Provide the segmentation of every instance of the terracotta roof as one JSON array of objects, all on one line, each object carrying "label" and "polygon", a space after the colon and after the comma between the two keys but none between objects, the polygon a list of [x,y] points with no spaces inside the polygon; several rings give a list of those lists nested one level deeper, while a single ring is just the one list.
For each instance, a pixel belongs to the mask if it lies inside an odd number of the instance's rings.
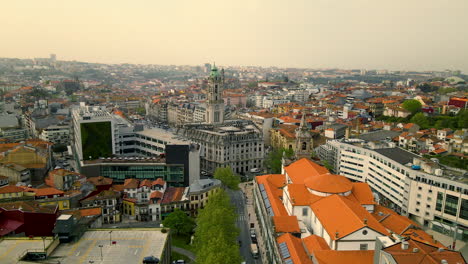
[{"label": "terracotta roof", "polygon": [[161,203],[164,204],[175,202],[179,202],[181,199],[185,190],[185,187],[168,187],[166,191],[164,193]]},{"label": "terracotta roof", "polygon": [[[382,250],[387,253],[391,255],[397,263],[413,263],[436,264],[440,264],[444,258],[449,264],[456,263],[466,263],[466,262],[460,252],[447,250],[443,250],[439,251],[439,248],[431,245],[412,240],[408,240],[408,249],[402,249],[401,242],[383,249]],[[416,247],[418,250],[417,252],[413,252]]]},{"label": "terracotta roof", "polygon": [[295,263],[308,264],[312,264],[312,262],[305,251],[305,248],[303,247],[301,239],[294,236],[288,233],[282,235],[277,238],[277,244],[286,243],[290,256],[284,259],[281,255],[283,261],[290,259]]},{"label": "terracotta roof", "polygon": [[91,177],[86,180],[89,182],[90,182],[96,186],[103,185],[111,185],[113,181],[111,178],[106,178],[102,176],[97,176],[99,177]]},{"label": "terracotta roof", "polygon": [[62,191],[52,187],[47,187],[49,188],[30,189],[35,193],[35,196],[43,196],[58,195],[62,195],[65,193]]},{"label": "terracotta roof", "polygon": [[161,199],[163,197],[163,193],[159,191],[155,191],[151,193],[150,198],[151,199]]},{"label": "terracotta roof", "polygon": [[162,178],[159,178],[154,181],[152,183],[153,187],[155,185],[159,185],[164,186],[165,182],[166,183]]},{"label": "terracotta roof", "polygon": [[353,187],[351,181],[346,178],[346,177],[338,175],[332,174],[321,174],[323,175],[318,175],[310,177],[304,180],[304,183],[307,188],[320,192],[327,193],[343,193],[351,191],[352,187]]},{"label": "terracotta roof", "polygon": [[98,207],[94,208],[90,208],[82,209],[79,210],[81,216],[84,217],[88,216],[101,215],[102,211],[102,208]]},{"label": "terracotta roof", "polygon": [[141,181],[139,186],[140,188],[144,186],[149,187],[153,186],[152,185],[152,182],[150,180],[146,179],[142,181]]},{"label": "terracotta roof", "polygon": [[1,202],[0,207],[1,208],[5,210],[20,210],[24,212],[29,212],[44,213],[55,214],[56,213],[58,209],[58,205],[41,205],[36,201],[17,201],[15,202],[2,203]]},{"label": "terracotta roof", "polygon": [[128,179],[125,179],[124,184],[124,189],[134,189],[138,188],[139,184],[139,180],[132,178]]},{"label": "terracotta roof", "polygon": [[307,251],[309,255],[312,255],[314,251],[319,250],[330,250],[330,248],[325,239],[319,236],[315,235],[311,235],[307,237],[302,239],[303,244]]},{"label": "terracotta roof", "polygon": [[[336,240],[344,237],[367,226],[375,231],[384,235],[389,235],[389,234],[382,224],[381,224],[364,208],[359,204],[339,195],[335,194],[324,198],[316,202],[310,206],[317,217],[332,240]],[[340,211],[336,209],[340,207]]]},{"label": "terracotta roof", "polygon": [[288,191],[292,205],[295,206],[304,206],[309,205],[316,201],[324,197],[314,195],[308,191],[304,184],[289,184],[288,186],[287,184]]},{"label": "terracotta roof", "polygon": [[372,191],[367,183],[359,182],[353,182],[352,185],[352,191],[351,195],[355,197],[358,202],[362,205],[364,205],[375,204],[374,197]]},{"label": "terracotta roof", "polygon": [[120,185],[113,185],[112,188],[114,190],[120,192],[124,191],[125,188],[123,184],[118,184]]},{"label": "terracotta roof", "polygon": [[273,216],[273,221],[275,229],[275,232],[280,233],[300,233],[301,231],[299,227],[298,221],[296,216]]},{"label": "terracotta roof", "polygon": [[[334,250],[319,250],[314,252],[314,256],[317,260],[317,264],[341,264],[345,263],[354,264],[373,264],[374,250],[358,250],[360,251],[342,250],[338,251]],[[400,263],[406,263],[405,261]]]},{"label": "terracotta roof", "polygon": [[256,176],[256,180],[258,184],[263,184],[264,187],[269,200],[273,211],[275,216],[282,216],[280,215],[287,216],[288,214],[285,208],[280,199],[283,193],[282,188],[284,185],[284,175],[278,174],[274,174],[270,175]]},{"label": "terracotta roof", "polygon": [[15,193],[19,193],[24,191],[24,189],[20,187],[13,185],[8,185],[6,186],[0,187],[0,194]]},{"label": "terracotta roof", "polygon": [[326,168],[319,165],[306,158],[303,158],[285,167],[285,170],[287,174],[291,179],[294,183],[304,183],[304,180],[311,176],[315,176],[323,174],[330,173],[329,172]]}]

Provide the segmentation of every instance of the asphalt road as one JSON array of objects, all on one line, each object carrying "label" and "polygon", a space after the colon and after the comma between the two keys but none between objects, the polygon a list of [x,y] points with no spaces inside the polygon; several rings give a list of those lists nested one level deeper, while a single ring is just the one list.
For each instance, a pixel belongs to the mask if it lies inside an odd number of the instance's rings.
[{"label": "asphalt road", "polygon": [[246,207],[246,203],[243,192],[240,190],[236,191],[228,190],[227,192],[231,198],[231,202],[235,205],[238,216],[237,221],[236,219],[236,224],[240,231],[239,239],[241,242],[240,252],[247,264],[252,264],[261,263],[260,259],[253,259],[250,249],[251,240],[250,237],[249,222],[249,218]]}]

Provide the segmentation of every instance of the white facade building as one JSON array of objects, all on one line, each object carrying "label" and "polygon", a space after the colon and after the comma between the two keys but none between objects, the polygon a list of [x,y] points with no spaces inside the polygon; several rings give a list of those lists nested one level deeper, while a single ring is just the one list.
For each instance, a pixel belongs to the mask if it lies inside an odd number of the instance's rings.
[{"label": "white facade building", "polygon": [[317,154],[322,160],[326,160],[334,167],[336,172],[354,181],[367,182],[373,190],[379,195],[380,203],[386,205],[401,214],[409,217],[426,226],[432,227],[435,231],[454,232],[454,226],[459,226],[457,233],[458,238],[468,238],[468,188],[466,171],[449,169],[400,148],[388,147],[388,143],[367,142],[359,139],[351,140],[332,140],[317,149]]}]

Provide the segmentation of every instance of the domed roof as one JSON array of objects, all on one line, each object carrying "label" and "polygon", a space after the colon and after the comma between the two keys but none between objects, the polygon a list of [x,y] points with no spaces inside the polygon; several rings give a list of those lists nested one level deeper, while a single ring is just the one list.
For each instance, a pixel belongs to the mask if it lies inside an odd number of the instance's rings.
[{"label": "domed roof", "polygon": [[332,174],[324,174],[313,177],[310,177],[304,181],[304,183],[308,189],[324,193],[328,193],[335,194],[349,192],[352,188],[352,184],[350,180],[343,176]]}]

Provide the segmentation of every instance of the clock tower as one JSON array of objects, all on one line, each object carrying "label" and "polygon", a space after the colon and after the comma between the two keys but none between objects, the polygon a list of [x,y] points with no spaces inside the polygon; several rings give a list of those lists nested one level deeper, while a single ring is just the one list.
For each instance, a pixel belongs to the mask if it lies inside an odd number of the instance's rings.
[{"label": "clock tower", "polygon": [[216,66],[217,65],[213,65],[208,80],[207,106],[206,109],[206,122],[210,124],[222,124],[224,121],[224,102],[222,96],[224,85],[224,68],[219,72]]}]

